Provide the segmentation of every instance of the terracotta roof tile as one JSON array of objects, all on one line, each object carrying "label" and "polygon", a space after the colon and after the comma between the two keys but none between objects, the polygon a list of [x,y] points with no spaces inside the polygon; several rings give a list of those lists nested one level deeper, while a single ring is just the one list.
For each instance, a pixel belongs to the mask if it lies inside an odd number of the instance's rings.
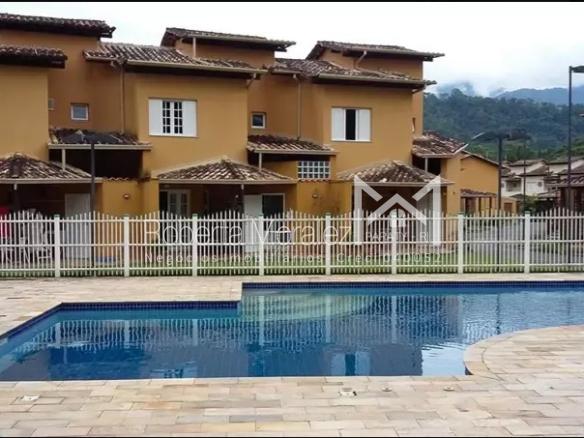
[{"label": "terracotta roof tile", "polygon": [[466,197],[471,198],[480,197],[478,198],[485,197],[495,197],[498,195],[495,193],[470,189],[464,188],[461,191],[461,197]]},{"label": "terracotta roof tile", "polygon": [[46,67],[64,68],[67,57],[63,51],[55,48],[28,46],[17,46],[0,44],[0,64],[25,65],[29,65]]},{"label": "terracotta roof tile", "polygon": [[309,154],[332,155],[336,152],[330,147],[305,140],[281,136],[269,135],[249,135],[247,149],[253,152],[272,153],[297,154]]},{"label": "terracotta roof tile", "polygon": [[177,39],[190,39],[194,38],[199,41],[219,41],[225,43],[235,43],[248,45],[254,47],[263,47],[279,51],[286,51],[286,49],[296,43],[292,41],[272,39],[259,36],[235,34],[195,30],[180,28],[167,28],[162,40],[162,45],[173,45]]},{"label": "terracotta roof tile", "polygon": [[438,133],[429,131],[420,136],[414,138],[412,153],[418,157],[427,158],[438,158],[440,157],[445,158],[450,157],[461,151],[466,145],[464,142],[438,134]]},{"label": "terracotta roof tile", "polygon": [[252,73],[260,71],[246,62],[235,60],[213,59],[203,58],[194,58],[185,54],[174,48],[166,47],[120,43],[101,43],[100,47],[96,50],[88,50],[84,51],[84,55],[87,60],[107,62],[114,61],[123,62],[134,65],[148,65],[149,63],[155,66],[162,64],[169,67],[176,67],[191,68],[201,70],[220,71],[218,70]]},{"label": "terracotta roof tile", "polygon": [[[367,183],[374,185],[399,186],[424,186],[437,176],[418,168],[396,160],[387,162],[374,164],[356,169],[346,171],[339,173],[339,179],[352,180],[356,177]],[[440,184],[450,184],[452,183],[442,178]]]},{"label": "terracotta roof tile", "polygon": [[172,182],[219,184],[237,184],[280,183],[293,183],[294,180],[264,168],[263,169],[247,164],[238,162],[225,158],[216,161],[210,162],[165,172],[159,173],[158,178],[165,183]]},{"label": "terracotta roof tile", "polygon": [[7,29],[66,34],[101,37],[111,37],[115,28],[108,25],[105,21],[89,19],[76,19],[40,16],[22,15],[4,13],[0,13],[0,29]]},{"label": "terracotta roof tile", "polygon": [[0,182],[5,183],[14,183],[31,181],[52,182],[86,182],[90,179],[90,175],[84,171],[70,166],[62,167],[61,163],[49,162],[43,161],[24,154],[16,153],[0,158]]},{"label": "terracotta roof tile", "polygon": [[411,77],[403,73],[391,72],[380,70],[350,69],[329,61],[280,58],[276,58],[274,64],[268,67],[274,73],[296,73],[313,79],[324,80],[350,80],[364,82],[372,82],[411,86],[418,88],[435,83],[434,82],[417,79]]},{"label": "terracotta roof tile", "polygon": [[97,145],[119,145],[138,146],[149,145],[149,143],[139,141],[136,136],[132,135],[115,132],[101,132],[90,130],[84,130],[65,128],[54,128],[49,131],[49,145],[90,145],[92,142]]},{"label": "terracotta roof tile", "polygon": [[402,46],[392,45],[368,44],[330,41],[318,41],[307,57],[307,59],[318,59],[326,49],[347,54],[354,54],[358,56],[365,51],[379,55],[407,57],[421,58],[425,60],[431,60],[437,57],[444,56],[442,53],[430,52],[426,52],[409,49]]}]

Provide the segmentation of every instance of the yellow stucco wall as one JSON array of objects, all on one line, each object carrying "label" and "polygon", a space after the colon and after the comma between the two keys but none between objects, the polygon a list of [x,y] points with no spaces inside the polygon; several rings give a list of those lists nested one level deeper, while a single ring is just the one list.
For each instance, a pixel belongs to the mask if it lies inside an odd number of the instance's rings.
[{"label": "yellow stucco wall", "polygon": [[[336,161],[338,171],[349,169],[377,161],[400,160],[409,163],[411,158],[412,133],[411,128],[411,92],[408,90],[359,86],[323,85],[317,98],[317,106],[320,110],[320,124],[322,131],[319,139],[321,143],[331,145],[338,153]],[[345,142],[331,141],[331,111],[333,107],[366,108],[371,109],[371,142]]]},{"label": "yellow stucco wall", "polygon": [[48,128],[49,124],[47,107],[48,89],[47,69],[41,68],[10,66],[1,66],[0,71],[0,154],[5,155],[9,153],[20,152],[42,159],[48,159],[48,151],[46,145],[48,138]]},{"label": "yellow stucco wall", "polygon": [[[126,83],[128,100],[133,100],[128,106],[127,126],[136,132],[138,139],[152,143],[152,151],[145,154],[144,165],[146,171],[156,169],[160,170],[175,167],[180,167],[210,159],[226,156],[239,161],[246,161],[247,127],[247,90],[245,80],[178,76],[151,74],[128,74]],[[197,104],[197,137],[153,136],[149,134],[149,98],[172,98],[186,100],[195,100]]]},{"label": "yellow stucco wall", "polygon": [[[98,38],[81,36],[7,30],[0,30],[0,43],[7,44],[49,47],[63,50],[67,56],[66,69],[50,69],[48,73],[48,97],[54,99],[55,109],[49,112],[49,122],[51,126],[112,131],[122,131],[121,120],[121,106],[120,99],[121,89],[120,72],[107,64],[93,63],[85,61],[82,51],[96,48],[99,42]],[[89,121],[76,121],[71,119],[70,107],[72,103],[89,103]],[[45,102],[44,109],[48,106]]]},{"label": "yellow stucco wall", "polygon": [[467,156],[461,160],[461,167],[459,183],[461,189],[463,188],[486,192],[497,193],[498,189],[498,167],[494,164],[473,156]]},{"label": "yellow stucco wall", "polygon": [[447,159],[443,159],[441,163],[441,176],[449,181],[455,183],[445,187],[444,192],[444,200],[445,204],[442,209],[445,213],[450,215],[459,213],[461,204],[460,205],[461,188],[460,184],[461,176],[461,159],[460,155],[455,156],[455,157]]},{"label": "yellow stucco wall", "polygon": [[[349,57],[326,49],[319,59],[330,61],[349,68],[360,68],[374,70],[379,70],[402,73],[417,79],[423,79],[423,61],[414,59],[407,59],[393,58],[395,59],[365,57],[357,64],[359,58]],[[420,91],[413,94],[412,103],[412,115],[415,119],[415,134],[420,135],[423,131],[423,92]]]}]

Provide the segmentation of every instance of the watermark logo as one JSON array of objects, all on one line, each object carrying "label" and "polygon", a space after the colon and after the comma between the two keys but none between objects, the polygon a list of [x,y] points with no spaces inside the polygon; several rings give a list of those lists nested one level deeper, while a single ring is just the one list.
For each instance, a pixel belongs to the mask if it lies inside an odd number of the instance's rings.
[{"label": "watermark logo", "polygon": [[426,228],[434,246],[440,245],[442,238],[440,218],[441,212],[441,178],[437,176],[415,193],[411,198],[418,203],[425,201],[429,208],[423,211],[397,193],[392,196],[374,211],[368,214],[366,218],[363,217],[363,194],[365,193],[375,201],[380,202],[384,196],[357,176],[354,176],[354,206],[357,219],[355,226],[355,241],[363,242],[363,224],[371,225],[385,214],[391,211],[390,220],[391,233],[397,234],[400,223],[398,219],[398,212],[409,215]]}]

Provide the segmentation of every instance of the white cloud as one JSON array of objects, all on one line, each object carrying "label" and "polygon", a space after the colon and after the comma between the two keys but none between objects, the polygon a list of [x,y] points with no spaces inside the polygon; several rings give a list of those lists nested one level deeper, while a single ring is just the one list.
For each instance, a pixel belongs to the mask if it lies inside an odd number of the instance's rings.
[{"label": "white cloud", "polygon": [[[481,93],[503,87],[509,89],[528,87],[541,88],[566,85],[568,64],[584,64],[584,33],[581,29],[581,19],[584,15],[584,4],[571,3],[324,3],[29,3],[3,2],[0,7],[3,12],[103,19],[117,27],[114,40],[158,45],[165,27],[169,26],[252,34],[295,40],[297,44],[285,56],[304,57],[317,39],[323,39],[404,45],[415,49],[445,52],[446,56],[426,65],[426,76],[441,83],[471,81]],[[584,83],[584,79],[578,78],[576,83]]]}]

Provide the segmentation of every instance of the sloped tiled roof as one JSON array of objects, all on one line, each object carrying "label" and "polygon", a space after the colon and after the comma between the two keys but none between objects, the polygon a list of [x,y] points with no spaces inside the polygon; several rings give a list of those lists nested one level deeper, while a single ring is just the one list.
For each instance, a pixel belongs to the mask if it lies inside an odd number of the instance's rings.
[{"label": "sloped tiled roof", "polygon": [[133,135],[115,132],[101,132],[90,130],[85,130],[65,128],[55,128],[49,130],[49,146],[54,145],[90,145],[92,142],[96,145],[105,146],[149,146],[150,144],[145,142],[141,142]]},{"label": "sloped tiled roof", "polygon": [[484,198],[495,197],[498,195],[495,193],[470,189],[464,188],[461,191],[461,197],[474,198]]},{"label": "sloped tiled roof", "polygon": [[295,73],[317,80],[343,80],[350,81],[382,83],[407,86],[418,88],[433,84],[435,82],[416,79],[402,73],[388,72],[380,70],[350,69],[329,61],[280,58],[276,58],[274,64],[268,68],[272,73],[290,74]]},{"label": "sloped tiled roof", "polygon": [[543,164],[545,160],[541,159],[536,159],[517,160],[513,162],[507,163],[505,164],[512,167],[522,167],[525,165],[529,166],[540,162]]},{"label": "sloped tiled roof", "polygon": [[412,153],[417,156],[423,158],[448,158],[463,150],[466,145],[464,142],[438,134],[438,133],[430,131],[424,133],[424,135],[415,137],[413,141],[413,148]]},{"label": "sloped tiled roof", "polygon": [[[572,166],[571,173],[572,175],[577,174],[584,174],[584,164],[581,164],[581,165],[573,167]],[[567,168],[557,173],[560,175],[566,175],[568,174],[568,170]]]},{"label": "sloped tiled roof", "polygon": [[82,170],[70,166],[62,167],[61,163],[43,161],[27,155],[19,153],[15,153],[4,157],[0,157],[0,183],[18,183],[37,182],[42,183],[61,182],[65,183],[70,182],[88,182],[90,178],[90,174]]},{"label": "sloped tiled roof", "polygon": [[105,21],[90,19],[77,19],[39,16],[23,15],[0,13],[0,29],[6,29],[53,33],[76,35],[102,37],[111,37],[115,28],[108,25]]},{"label": "sloped tiled roof", "polygon": [[[397,160],[374,164],[356,169],[349,170],[339,173],[339,179],[352,180],[357,176],[364,182],[374,185],[399,186],[424,186],[435,178],[436,175]],[[441,184],[451,184],[451,182],[441,178]]]},{"label": "sloped tiled roof", "polygon": [[305,140],[281,136],[269,135],[249,135],[247,149],[253,152],[292,154],[304,154],[327,155],[332,155],[336,152],[330,147]]},{"label": "sloped tiled roof", "polygon": [[231,71],[251,73],[255,73],[259,70],[245,62],[237,60],[212,59],[202,58],[194,58],[183,53],[176,49],[170,47],[166,47],[121,43],[101,43],[97,50],[88,50],[84,51],[84,55],[87,60],[107,62],[114,61],[124,62],[133,65],[145,65],[190,68],[202,70],[225,71]]},{"label": "sloped tiled roof", "polygon": [[172,28],[166,28],[161,44],[165,46],[172,46],[177,39],[190,39],[194,38],[198,41],[219,42],[226,44],[244,45],[250,47],[264,48],[279,51],[286,51],[287,48],[295,44],[295,42],[286,40],[270,39],[260,36],[235,34],[215,32],[195,30],[180,28]]},{"label": "sloped tiled roof", "polygon": [[354,43],[330,41],[318,41],[307,57],[307,59],[318,59],[324,51],[327,49],[349,55],[360,56],[365,50],[369,54],[373,53],[377,55],[393,56],[418,58],[426,60],[431,60],[437,57],[444,56],[442,53],[430,52],[426,52],[409,49],[402,46],[391,45],[369,44]]},{"label": "sloped tiled roof", "polygon": [[546,176],[551,174],[551,173],[548,166],[544,164],[543,164],[531,170],[524,173],[525,172],[518,173],[518,176]]},{"label": "sloped tiled roof", "polygon": [[295,180],[264,168],[263,169],[244,163],[238,162],[225,158],[219,160],[195,165],[174,170],[164,172],[157,174],[158,178],[165,183],[173,182],[178,183],[226,184],[257,184],[270,183],[274,184],[289,183],[293,183]]},{"label": "sloped tiled roof", "polygon": [[27,65],[45,67],[64,68],[67,57],[62,50],[54,48],[30,46],[17,46],[0,44],[0,64],[19,65]]},{"label": "sloped tiled roof", "polygon": [[464,151],[462,159],[473,158],[474,158],[478,159],[487,163],[498,167],[498,162],[490,159],[480,154],[472,152],[470,152]]}]

